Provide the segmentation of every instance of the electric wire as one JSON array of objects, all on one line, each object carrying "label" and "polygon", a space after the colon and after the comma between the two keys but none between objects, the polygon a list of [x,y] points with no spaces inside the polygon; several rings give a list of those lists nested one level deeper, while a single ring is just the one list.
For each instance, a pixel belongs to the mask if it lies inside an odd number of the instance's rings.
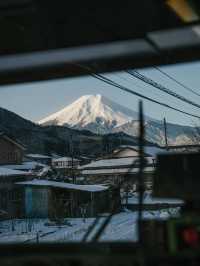
[{"label": "electric wire", "polygon": [[90,75],[97,79],[98,79],[110,85],[118,88],[122,90],[137,96],[141,98],[145,99],[152,102],[165,107],[167,108],[183,114],[200,119],[200,116],[184,111],[180,109],[167,104],[154,99],[137,92],[134,91],[124,86],[119,84],[104,76],[100,74],[96,74],[90,73]]},{"label": "electric wire", "polygon": [[178,99],[191,105],[196,107],[200,109],[200,105],[192,101],[177,93],[176,93],[160,84],[157,82],[156,82],[135,70],[127,70],[126,72],[130,74],[132,76],[156,88],[161,91]]},{"label": "electric wire", "polygon": [[195,91],[181,82],[176,79],[164,71],[160,68],[158,67],[154,67],[155,69],[170,79],[176,83],[192,93],[197,96],[200,96],[200,94]]}]

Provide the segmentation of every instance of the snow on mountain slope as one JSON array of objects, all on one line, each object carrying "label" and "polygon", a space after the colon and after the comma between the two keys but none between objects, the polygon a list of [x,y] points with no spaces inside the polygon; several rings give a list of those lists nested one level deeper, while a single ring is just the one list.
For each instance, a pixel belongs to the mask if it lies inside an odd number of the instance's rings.
[{"label": "snow on mountain slope", "polygon": [[105,124],[112,128],[126,123],[133,120],[138,119],[137,113],[114,102],[99,94],[95,95],[86,95],[81,97],[77,100],[68,106],[61,110],[39,121],[39,124],[46,125],[67,125],[72,127],[76,126],[77,127],[84,127],[91,123],[95,123],[103,125]]},{"label": "snow on mountain slope", "polygon": [[[129,135],[134,136],[138,136],[139,123],[138,122],[138,113],[120,105],[99,94],[95,95],[86,95],[81,97],[74,102],[63,109],[39,121],[39,124],[44,125],[53,125],[68,126],[77,129],[85,129],[95,133],[105,134],[109,133],[124,132]],[[190,143],[193,135],[193,128],[186,126],[177,125],[168,123],[167,126],[168,143],[171,145],[178,144]],[[163,123],[164,122],[145,116],[145,124],[146,138],[148,141],[163,145],[165,144],[165,137]]]},{"label": "snow on mountain slope", "polygon": [[[189,126],[183,126],[181,125],[168,123],[167,125],[167,129],[168,145],[173,145],[194,144],[194,139],[193,137],[195,133],[195,129]],[[145,124],[145,132],[146,138],[148,141],[156,143],[160,145],[165,145],[165,138],[164,127],[162,121],[158,121],[148,120]],[[138,136],[139,132],[139,126],[138,121],[132,121],[127,123],[113,129],[112,131],[115,132],[123,132],[129,135],[134,136]]]}]

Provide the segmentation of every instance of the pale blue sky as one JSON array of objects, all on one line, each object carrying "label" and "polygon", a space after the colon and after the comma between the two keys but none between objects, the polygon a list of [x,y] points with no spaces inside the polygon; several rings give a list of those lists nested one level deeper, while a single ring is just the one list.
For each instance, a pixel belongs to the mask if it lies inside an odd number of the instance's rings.
[{"label": "pale blue sky", "polygon": [[[37,121],[61,109],[83,95],[90,94],[101,94],[122,105],[134,110],[137,110],[139,97],[123,92],[118,89],[93,78],[94,77],[80,77],[78,78],[71,78],[49,81],[38,82],[0,87],[0,107],[13,111],[22,116],[33,121]],[[156,89],[143,83],[143,82],[133,78],[125,72],[118,72],[117,73],[107,74],[106,75],[122,85],[127,86],[131,89],[148,96],[164,102],[173,106],[195,114],[200,116],[200,109],[199,109],[163,93]],[[200,62],[197,63],[177,65],[164,67],[162,69],[175,78],[191,88],[200,94]],[[193,125],[200,122],[197,119],[172,111],[160,106],[144,100],[144,108],[146,115],[150,116],[157,119],[163,119],[165,116],[168,122],[188,125]],[[172,90],[195,102],[200,104],[200,97],[193,94],[175,83],[153,68],[140,71],[142,73]]]}]

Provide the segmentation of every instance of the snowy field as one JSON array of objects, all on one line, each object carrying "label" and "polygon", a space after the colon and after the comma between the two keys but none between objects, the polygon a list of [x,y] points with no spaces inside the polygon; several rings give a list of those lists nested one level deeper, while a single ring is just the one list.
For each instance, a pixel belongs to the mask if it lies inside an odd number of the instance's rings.
[{"label": "snowy field", "polygon": [[[33,219],[21,220],[17,219],[13,221],[0,221],[0,243],[22,243],[53,242],[61,242],[81,241],[90,226],[93,222],[95,218],[88,218],[84,221],[80,218],[70,218],[66,220],[66,225],[58,226],[53,225],[49,225],[49,221],[46,219]],[[105,232],[101,236],[100,241],[137,241],[137,212],[133,212],[126,210],[114,215],[108,226],[106,227]],[[147,211],[143,212],[143,218],[160,219],[166,219],[172,215],[176,215],[178,211],[177,207],[172,209],[156,211]],[[88,241],[90,240],[92,236],[102,223],[105,217],[101,217],[97,225],[90,235]]]},{"label": "snowy field", "polygon": [[[143,197],[143,204],[161,204],[178,205],[183,205],[184,203],[184,201],[180,199],[162,198],[158,198],[152,197],[152,191],[145,191]],[[121,201],[122,204],[126,204],[126,200],[128,204],[138,204],[139,202],[139,196],[137,192],[131,193],[128,194],[128,199],[126,199],[126,192],[122,192],[121,195],[122,200]]]}]

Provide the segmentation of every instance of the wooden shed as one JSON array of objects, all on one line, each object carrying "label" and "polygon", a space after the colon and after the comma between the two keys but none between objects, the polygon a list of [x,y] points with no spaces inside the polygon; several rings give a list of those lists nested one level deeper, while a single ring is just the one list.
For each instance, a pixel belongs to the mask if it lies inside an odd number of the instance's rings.
[{"label": "wooden shed", "polygon": [[109,211],[110,207],[108,203],[110,195],[108,187],[101,185],[81,185],[69,183],[46,180],[42,180],[34,179],[35,180],[24,182],[17,182],[18,185],[24,186],[25,192],[25,211],[26,217],[48,218],[53,219],[57,219],[69,217],[93,217],[97,214],[103,212]]}]

